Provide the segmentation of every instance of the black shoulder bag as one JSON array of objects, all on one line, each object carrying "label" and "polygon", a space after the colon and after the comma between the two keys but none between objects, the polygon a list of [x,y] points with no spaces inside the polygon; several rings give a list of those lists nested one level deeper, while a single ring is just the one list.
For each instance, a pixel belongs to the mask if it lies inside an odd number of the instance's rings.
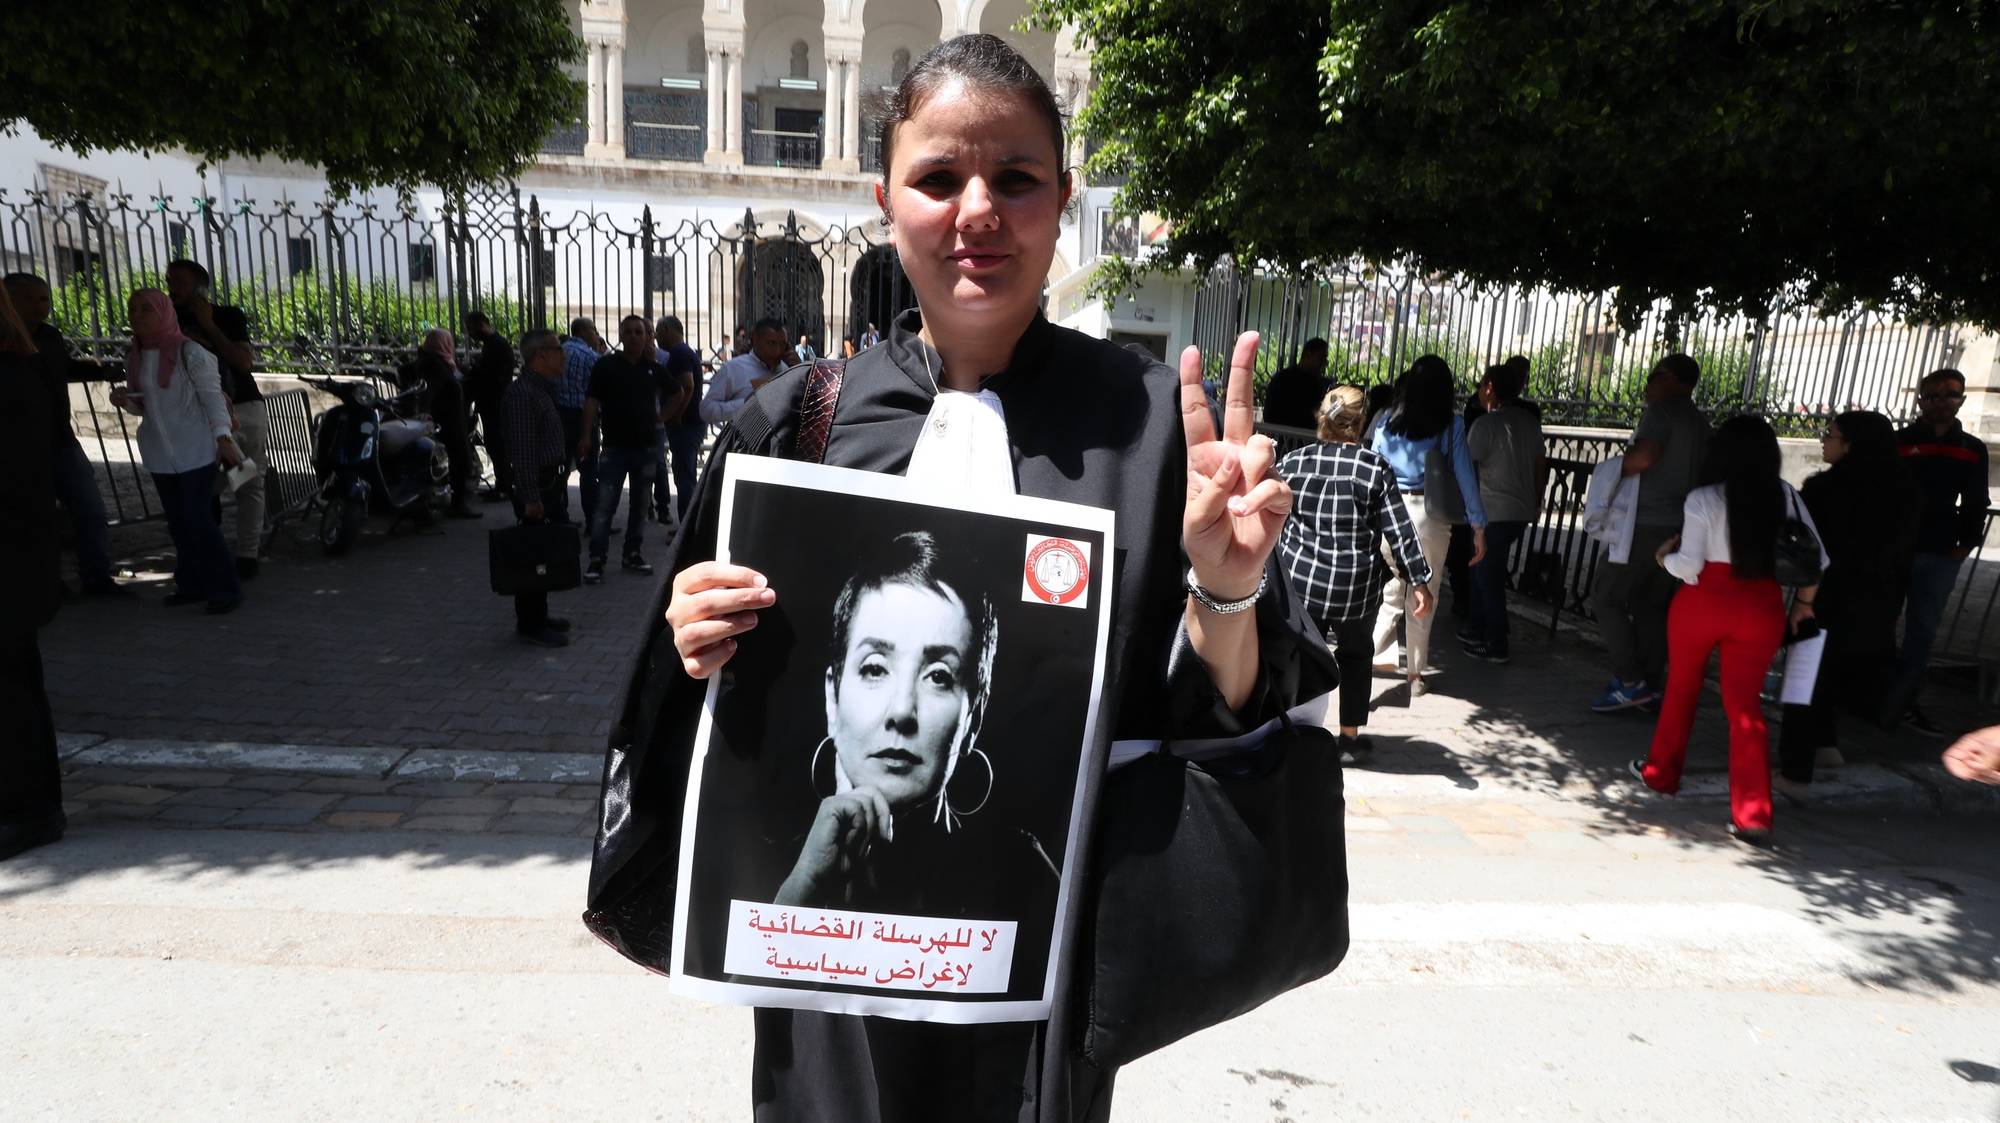
[{"label": "black shoulder bag", "polygon": [[1284,721],[1259,748],[1226,758],[1195,763],[1163,749],[1108,773],[1099,809],[1095,904],[1086,936],[1087,1017],[1080,1052],[1101,1068],[1123,1065],[1202,1029],[1221,1023],[1333,971],[1349,946],[1342,776],[1338,745],[1329,730]]},{"label": "black shoulder bag", "polygon": [[1797,494],[1788,486],[1781,483],[1787,495],[1787,516],[1778,531],[1775,554],[1774,577],[1781,586],[1799,588],[1816,585],[1822,578],[1821,545],[1819,538],[1799,514]]}]

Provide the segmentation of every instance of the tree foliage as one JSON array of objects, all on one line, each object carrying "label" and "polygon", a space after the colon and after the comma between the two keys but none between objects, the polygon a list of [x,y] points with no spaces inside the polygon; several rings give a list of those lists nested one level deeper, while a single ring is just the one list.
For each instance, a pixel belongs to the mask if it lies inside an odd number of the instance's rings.
[{"label": "tree foliage", "polygon": [[1104,143],[1092,168],[1128,174],[1120,208],[1174,219],[1170,259],[1207,264],[1225,255],[1284,268],[1358,255],[1496,282],[1615,292],[1620,320],[1630,327],[1655,300],[1764,317],[1775,307],[1881,305],[1916,319],[2000,324],[2000,11],[1979,0],[1545,0],[1522,4],[1435,0],[1038,0],[1038,18],[1075,21],[1092,49],[1097,89],[1079,125]]},{"label": "tree foliage", "polygon": [[7,49],[0,53],[0,127],[24,121],[46,140],[79,150],[182,148],[202,159],[267,156],[319,166],[337,189],[434,184],[450,188],[519,172],[553,126],[575,119],[582,92],[560,67],[582,55],[561,0],[205,0],[201,3],[98,2],[27,4],[7,21]]}]

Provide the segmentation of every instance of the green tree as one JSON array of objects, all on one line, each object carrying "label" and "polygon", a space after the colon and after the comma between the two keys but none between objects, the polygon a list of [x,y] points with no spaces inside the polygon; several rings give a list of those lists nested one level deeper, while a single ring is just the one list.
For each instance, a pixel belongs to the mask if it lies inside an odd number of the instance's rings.
[{"label": "green tree", "polygon": [[580,88],[560,67],[582,56],[562,0],[209,0],[197,4],[104,0],[96,3],[26,4],[7,21],[7,49],[0,53],[0,127],[24,121],[46,140],[76,149],[183,149],[204,160],[264,155],[321,167],[335,188],[441,186],[447,189],[509,176],[521,170],[553,127],[573,120],[583,104]]},{"label": "green tree", "polygon": [[1152,264],[1232,258],[1282,269],[1357,255],[1496,282],[1614,293],[1620,323],[1629,330],[1659,298],[1683,314],[1706,308],[1765,317],[1776,307],[1883,305],[1915,319],[2000,324],[2000,42],[2000,9],[1980,0],[1914,4],[1896,0],[1544,0],[1524,5],[1442,0],[1036,0],[1040,19],[1073,21],[1093,51],[1097,87],[1079,127],[1103,141],[1092,169],[1126,174],[1119,207],[1173,219],[1172,251]]}]

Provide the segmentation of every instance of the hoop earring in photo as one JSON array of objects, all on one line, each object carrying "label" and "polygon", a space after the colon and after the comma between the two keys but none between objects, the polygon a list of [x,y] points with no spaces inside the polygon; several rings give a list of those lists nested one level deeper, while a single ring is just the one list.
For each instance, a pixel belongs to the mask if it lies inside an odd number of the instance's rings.
[{"label": "hoop earring in photo", "polygon": [[[984,764],[987,775],[984,789],[977,803],[968,809],[963,809],[951,800],[951,785],[948,783],[944,801],[949,808],[952,814],[960,818],[971,816],[983,808],[990,799],[994,786],[996,775],[989,757],[981,749],[972,748],[967,755],[967,760],[975,756]],[[954,769],[953,784],[963,773],[963,768]]]},{"label": "hoop earring in photo", "polygon": [[809,766],[809,781],[816,796],[822,799],[828,798],[837,792],[837,780],[833,771],[838,755],[826,756],[828,762],[824,785],[821,781],[821,760],[825,750],[832,742],[830,735],[823,737],[816,747]]}]

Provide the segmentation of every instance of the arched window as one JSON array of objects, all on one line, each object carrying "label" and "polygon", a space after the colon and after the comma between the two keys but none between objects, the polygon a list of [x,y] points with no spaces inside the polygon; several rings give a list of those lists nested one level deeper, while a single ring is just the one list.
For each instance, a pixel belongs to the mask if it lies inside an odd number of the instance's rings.
[{"label": "arched window", "polygon": [[790,77],[801,79],[809,77],[808,54],[808,44],[803,40],[797,40],[792,45],[790,55]]},{"label": "arched window", "polygon": [[704,74],[706,69],[706,58],[704,38],[701,34],[696,34],[689,37],[687,43],[687,71],[691,74]]},{"label": "arched window", "polygon": [[891,82],[899,85],[907,75],[911,65],[910,50],[906,47],[897,47],[892,56]]}]

